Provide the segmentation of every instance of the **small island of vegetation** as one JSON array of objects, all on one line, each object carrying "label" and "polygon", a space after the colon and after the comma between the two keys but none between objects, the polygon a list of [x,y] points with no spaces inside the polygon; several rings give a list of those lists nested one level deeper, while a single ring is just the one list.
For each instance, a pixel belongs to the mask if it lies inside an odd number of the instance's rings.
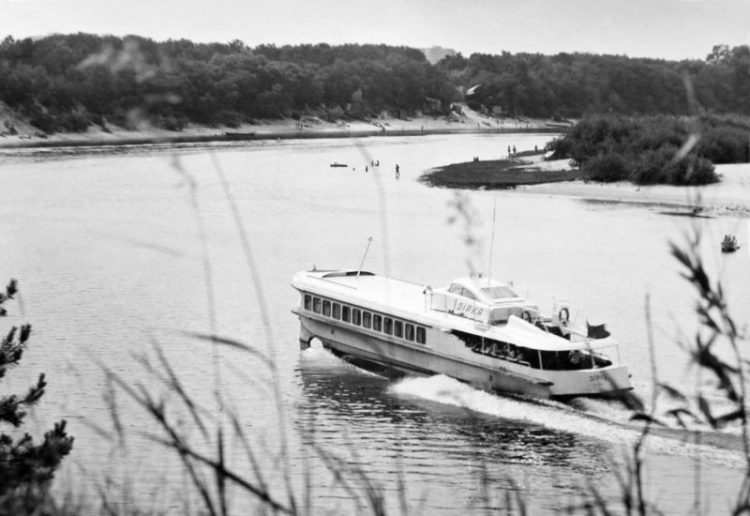
[{"label": "small island of vegetation", "polygon": [[640,185],[661,184],[697,186],[720,181],[713,164],[750,162],[750,119],[734,116],[719,116],[681,117],[670,115],[643,117],[632,117],[605,115],[593,115],[584,118],[561,137],[547,144],[547,157],[552,160],[568,160],[567,166],[557,170],[543,170],[518,156],[509,159],[452,164],[429,172],[422,179],[428,185],[465,188],[507,188],[517,186],[579,179],[605,182],[628,181]]},{"label": "small island of vegetation", "polygon": [[471,162],[451,164],[431,170],[421,176],[420,180],[430,186],[438,186],[452,188],[479,189],[507,189],[522,185],[527,185],[586,179],[580,169],[554,170],[542,170],[531,161],[525,158],[541,158],[541,154],[535,153],[520,153],[506,159],[481,161],[477,159]]}]

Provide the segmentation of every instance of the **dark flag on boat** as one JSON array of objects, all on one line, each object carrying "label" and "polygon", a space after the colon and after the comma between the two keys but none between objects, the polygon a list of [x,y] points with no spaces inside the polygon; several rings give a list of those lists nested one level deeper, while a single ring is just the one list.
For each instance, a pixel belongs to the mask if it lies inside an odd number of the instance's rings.
[{"label": "dark flag on boat", "polygon": [[610,336],[610,334],[606,328],[605,324],[592,325],[587,322],[587,337],[595,339],[602,339]]}]

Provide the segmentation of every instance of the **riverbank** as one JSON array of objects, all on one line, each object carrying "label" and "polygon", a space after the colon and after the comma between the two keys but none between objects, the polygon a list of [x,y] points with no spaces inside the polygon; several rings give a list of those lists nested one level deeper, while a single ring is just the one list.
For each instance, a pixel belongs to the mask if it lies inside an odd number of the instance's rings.
[{"label": "riverbank", "polygon": [[701,186],[686,186],[654,185],[640,186],[627,182],[602,183],[582,180],[543,184],[528,184],[519,186],[516,190],[528,193],[571,197],[594,202],[609,203],[634,204],[654,207],[663,210],[665,214],[706,217],[724,215],[750,218],[750,163],[716,165],[716,170],[720,177],[720,182]]},{"label": "riverbank", "polygon": [[464,108],[460,116],[442,117],[381,118],[362,120],[339,120],[331,122],[315,117],[303,117],[299,120],[289,119],[260,121],[255,124],[245,124],[235,127],[210,127],[190,125],[180,131],[170,131],[144,124],[136,130],[129,130],[109,125],[106,129],[90,127],[85,133],[58,133],[46,135],[27,124],[14,123],[19,129],[17,134],[0,133],[0,148],[66,147],[93,146],[217,142],[289,139],[337,138],[358,138],[376,136],[416,136],[436,134],[496,134],[534,132],[560,133],[570,126],[549,120],[518,118],[495,118]]},{"label": "riverbank", "polygon": [[671,215],[708,217],[719,215],[726,215],[750,218],[750,164],[715,165],[721,182],[700,186],[648,185],[640,186],[626,181],[606,182],[591,181],[580,169],[571,167],[568,160],[544,160],[541,153],[525,152],[506,159],[468,162],[448,165],[428,171],[420,177],[420,181],[430,186],[463,189],[515,189],[520,192],[571,197],[593,202],[636,204],[655,207]]}]

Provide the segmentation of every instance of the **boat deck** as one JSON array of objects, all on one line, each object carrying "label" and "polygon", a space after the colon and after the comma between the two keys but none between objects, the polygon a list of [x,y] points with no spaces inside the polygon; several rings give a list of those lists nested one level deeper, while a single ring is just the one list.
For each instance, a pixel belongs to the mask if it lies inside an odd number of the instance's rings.
[{"label": "boat deck", "polygon": [[297,274],[293,283],[298,289],[330,297],[337,300],[436,327],[483,335],[489,338],[516,343],[525,342],[528,347],[542,350],[559,351],[590,348],[590,344],[571,342],[548,333],[522,321],[511,320],[508,324],[486,325],[460,315],[431,309],[428,305],[430,301],[425,292],[427,286],[410,282],[364,272],[360,276],[354,271],[310,271]]}]

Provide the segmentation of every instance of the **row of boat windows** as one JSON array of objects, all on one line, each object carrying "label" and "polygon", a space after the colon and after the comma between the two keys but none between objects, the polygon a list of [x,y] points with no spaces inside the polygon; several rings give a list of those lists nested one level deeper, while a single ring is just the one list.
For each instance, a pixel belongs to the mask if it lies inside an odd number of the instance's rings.
[{"label": "row of boat windows", "polygon": [[490,356],[504,360],[521,364],[536,369],[559,370],[571,370],[607,367],[613,363],[609,360],[591,353],[578,351],[562,352],[532,349],[501,341],[485,338],[472,334],[455,330],[453,334],[460,338],[466,346],[476,353]]},{"label": "row of boat windows", "polygon": [[421,326],[397,319],[317,297],[305,293],[304,298],[304,308],[323,315],[338,320],[397,337],[412,342],[416,342],[420,344],[426,344],[426,328]]}]

